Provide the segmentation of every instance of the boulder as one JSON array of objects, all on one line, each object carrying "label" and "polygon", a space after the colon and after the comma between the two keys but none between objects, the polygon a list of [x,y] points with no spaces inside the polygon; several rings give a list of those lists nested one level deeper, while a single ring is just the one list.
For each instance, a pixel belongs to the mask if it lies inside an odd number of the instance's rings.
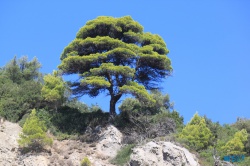
[{"label": "boulder", "polygon": [[199,164],[195,156],[188,151],[187,149],[177,146],[170,142],[165,142],[161,141],[157,142],[152,142],[152,141],[145,144],[134,148],[133,151],[131,155],[130,166],[160,166],[158,165],[165,166],[184,166],[182,165],[189,166],[199,166]]},{"label": "boulder", "polygon": [[99,140],[96,145],[98,153],[111,158],[115,157],[116,154],[119,149],[120,151],[122,138],[122,133],[115,127],[111,125],[108,125],[104,130],[100,132],[99,136]]}]

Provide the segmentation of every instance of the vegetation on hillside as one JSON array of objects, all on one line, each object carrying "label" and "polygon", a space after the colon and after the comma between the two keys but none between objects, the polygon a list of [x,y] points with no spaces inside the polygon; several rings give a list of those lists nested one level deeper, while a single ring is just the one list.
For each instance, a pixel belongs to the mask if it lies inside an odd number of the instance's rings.
[{"label": "vegetation on hillside", "polygon": [[205,119],[202,117],[201,117],[196,113],[189,123],[187,124],[179,134],[178,137],[186,141],[186,144],[193,149],[194,149],[197,151],[204,149],[207,149],[209,145],[209,141],[214,137],[211,132],[209,128],[206,125]]},{"label": "vegetation on hillside", "polygon": [[51,146],[53,142],[52,138],[48,137],[46,133],[47,129],[43,121],[39,120],[39,119],[36,114],[36,110],[34,108],[29,116],[26,120],[23,127],[22,131],[19,136],[20,138],[18,141],[19,145],[27,152],[28,151],[41,151],[46,145],[50,145]]},{"label": "vegetation on hillside", "polygon": [[[80,29],[76,37],[64,50],[61,56],[62,62],[59,66],[60,71],[55,71],[51,74],[42,74],[39,70],[41,65],[35,57],[30,62],[26,56],[19,58],[15,57],[8,63],[0,69],[0,116],[10,121],[19,123],[23,128],[19,142],[20,146],[25,148],[30,147],[35,148],[50,145],[53,141],[45,135],[47,130],[58,139],[67,139],[73,137],[82,141],[93,141],[93,137],[87,137],[85,132],[88,127],[93,128],[99,125],[104,126],[111,123],[124,133],[123,143],[130,145],[123,148],[113,162],[119,164],[126,162],[133,146],[143,140],[152,139],[159,139],[163,140],[167,138],[180,143],[189,149],[198,153],[202,165],[213,165],[213,154],[222,157],[226,155],[246,155],[245,161],[239,164],[249,161],[250,149],[250,119],[238,118],[235,123],[222,125],[218,122],[212,122],[208,117],[195,114],[188,124],[184,125],[182,116],[175,110],[168,94],[162,94],[157,83],[170,74],[172,70],[171,63],[166,55],[168,51],[165,43],[160,36],[142,32],[144,28],[130,17],[115,18],[109,17],[98,17],[97,19],[90,21]],[[89,106],[79,100],[75,96],[87,94],[93,98],[102,92],[107,92],[111,97],[109,114],[96,105]],[[63,81],[62,74],[79,74],[80,80],[68,82]],[[115,105],[124,93],[129,93],[135,97],[126,99],[119,105],[119,112],[115,110]],[[86,158],[82,163],[90,164]]]},{"label": "vegetation on hillside", "polygon": [[135,144],[129,144],[125,146],[119,151],[118,152],[116,156],[111,162],[113,164],[117,165],[122,166],[129,162],[130,158],[130,156],[132,153],[132,148],[136,147],[135,146]]},{"label": "vegetation on hillside", "polygon": [[0,115],[10,121],[15,122],[20,121],[25,114],[29,114],[31,110],[35,108],[39,108],[42,104],[42,100],[41,91],[42,85],[41,80],[42,76],[39,70],[41,65],[36,58],[28,62],[28,58],[25,56],[19,59],[15,57],[7,64],[2,68],[0,70]]}]

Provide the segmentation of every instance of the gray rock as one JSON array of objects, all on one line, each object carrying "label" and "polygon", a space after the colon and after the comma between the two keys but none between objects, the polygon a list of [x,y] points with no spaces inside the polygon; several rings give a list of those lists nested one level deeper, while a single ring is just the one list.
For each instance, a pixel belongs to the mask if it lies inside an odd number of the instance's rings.
[{"label": "gray rock", "polygon": [[159,141],[161,142],[149,142],[145,145],[139,146],[133,149],[133,153],[131,155],[130,166],[147,166],[145,165],[152,166],[184,166],[182,165],[189,166],[199,166],[199,164],[197,161],[196,157],[187,150],[187,149],[177,146],[170,142],[165,142]]},{"label": "gray rock", "polygon": [[20,165],[29,166],[35,166],[33,165],[40,166],[47,166],[49,163],[49,161],[45,156],[39,155],[35,156],[31,156],[27,157],[22,160],[22,164]]},{"label": "gray rock", "polygon": [[0,126],[0,130],[3,132],[0,132],[0,165],[9,166],[18,165],[17,161],[16,160],[17,156],[17,152],[18,146],[17,140],[19,136],[19,132],[21,131],[21,127],[17,124],[12,123],[7,121],[1,121]]},{"label": "gray rock", "polygon": [[108,125],[105,130],[99,134],[99,138],[100,138],[98,142],[97,143],[96,147],[98,152],[104,156],[111,157],[115,157],[116,154],[119,149],[121,148],[122,134],[118,129],[111,125]]}]

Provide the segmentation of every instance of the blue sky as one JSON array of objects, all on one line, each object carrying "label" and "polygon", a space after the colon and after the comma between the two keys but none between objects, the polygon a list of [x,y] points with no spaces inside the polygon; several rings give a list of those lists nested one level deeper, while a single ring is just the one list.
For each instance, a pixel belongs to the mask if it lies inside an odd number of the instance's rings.
[{"label": "blue sky", "polygon": [[[74,39],[77,32],[88,20],[94,19],[98,16],[104,15],[118,17],[129,15],[135,20],[144,26],[144,31],[158,34],[163,37],[170,52],[168,55],[172,61],[172,65],[174,69],[173,75],[165,80],[161,85],[163,88],[163,93],[168,93],[175,104],[175,108],[185,119],[187,123],[196,111],[201,115],[206,115],[214,121],[218,121],[222,124],[235,122],[237,117],[243,117],[250,118],[250,11],[250,0],[210,0],[202,1],[198,0],[184,1],[169,1],[165,0],[151,1],[140,0],[114,1],[110,0],[102,1],[98,0],[86,1],[79,0],[69,1],[55,1],[11,0],[9,1],[0,1],[0,66],[4,65],[16,55],[19,57],[27,54],[31,60],[35,55],[43,66],[41,71],[45,73],[51,73],[60,63],[60,55],[64,48]],[[109,97],[102,95],[97,98],[91,99],[86,96],[81,99],[89,105],[98,103],[105,110],[109,110]]]}]

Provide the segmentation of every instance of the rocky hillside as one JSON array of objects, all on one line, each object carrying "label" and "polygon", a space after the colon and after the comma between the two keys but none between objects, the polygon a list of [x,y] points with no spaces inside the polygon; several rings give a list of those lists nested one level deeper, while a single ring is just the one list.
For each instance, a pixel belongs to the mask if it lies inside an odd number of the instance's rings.
[{"label": "rocky hillside", "polygon": [[[53,146],[48,151],[37,154],[33,153],[21,154],[18,148],[17,139],[21,129],[20,125],[4,121],[0,128],[0,165],[9,166],[62,166],[60,165],[69,166],[79,166],[81,161],[84,157],[88,157],[93,166],[113,166],[109,162],[116,154],[118,150],[122,147],[121,141],[123,136],[114,126],[110,125],[104,128],[98,127],[94,130],[88,132],[94,133],[98,139],[93,143],[87,143],[74,140],[54,141]],[[185,149],[177,146],[169,142],[149,142],[145,144],[135,147],[131,156],[131,161],[126,165],[137,166],[180,166],[184,165],[189,166],[200,166],[195,156]]]}]

